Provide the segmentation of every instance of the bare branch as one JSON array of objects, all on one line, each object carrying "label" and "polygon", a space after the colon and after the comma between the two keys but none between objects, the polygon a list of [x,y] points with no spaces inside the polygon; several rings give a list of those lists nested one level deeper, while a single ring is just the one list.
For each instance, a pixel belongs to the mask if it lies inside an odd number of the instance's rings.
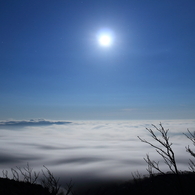
[{"label": "bare branch", "polygon": [[[177,167],[174,153],[171,147],[172,145],[173,144],[169,142],[169,137],[168,135],[169,129],[165,130],[161,123],[159,124],[160,128],[154,125],[152,125],[157,132],[160,133],[161,139],[157,137],[156,133],[151,129],[147,128],[146,129],[150,134],[152,138],[156,141],[161,145],[161,147],[154,144],[146,140],[141,138],[138,136],[141,142],[147,143],[147,144],[156,149],[156,151],[164,160],[164,161],[171,171],[172,172],[176,174],[179,174]],[[163,173],[160,169],[158,163],[154,161],[151,161],[148,155],[147,154],[147,159],[143,159],[145,160],[149,167],[147,170],[151,173],[151,168],[153,168],[157,170],[158,172]]]},{"label": "bare branch", "polygon": [[42,180],[42,186],[48,189],[50,193],[56,195],[59,191],[61,186],[60,186],[59,182],[59,178],[55,178],[49,169],[45,166],[42,166],[46,169],[47,175],[42,169],[42,171],[44,178]]},{"label": "bare branch", "polygon": [[193,173],[195,173],[195,163],[191,160],[190,159],[189,168]]},{"label": "bare branch", "polygon": [[[187,130],[188,132],[188,134],[184,134],[186,137],[192,141],[193,145],[195,145],[195,132],[192,133],[191,131]],[[195,163],[191,160],[190,159],[189,168],[192,172],[195,172]],[[195,158],[195,152],[192,151],[189,146],[187,148],[186,146],[186,151],[192,156]]]},{"label": "bare branch", "polygon": [[8,171],[7,170],[2,170],[3,176],[3,177],[7,179],[8,177]]},{"label": "bare branch", "polygon": [[32,167],[31,169],[28,162],[26,166],[27,167],[22,168],[18,167],[16,167],[19,171],[23,177],[23,181],[26,182],[33,184],[34,184],[36,183],[40,173],[33,172],[33,171]]},{"label": "bare branch", "polygon": [[163,174],[165,173],[161,171],[159,167],[159,162],[153,161],[151,161],[151,160],[148,154],[147,154],[145,159],[144,157],[145,162],[148,164],[148,168],[146,169],[150,175],[151,177],[154,173],[153,172],[153,168],[157,170],[159,172]]},{"label": "bare branch", "polygon": [[185,136],[192,141],[195,146],[195,130],[193,133],[187,129],[187,130],[189,134],[189,135],[184,133]]},{"label": "bare branch", "polygon": [[74,185],[72,182],[72,180],[70,180],[70,182],[66,184],[66,188],[65,189],[67,190],[66,195],[70,194],[72,191],[72,189]]},{"label": "bare branch", "polygon": [[19,181],[19,174],[18,173],[15,169],[11,168],[11,173],[12,171],[13,178],[15,181]]}]

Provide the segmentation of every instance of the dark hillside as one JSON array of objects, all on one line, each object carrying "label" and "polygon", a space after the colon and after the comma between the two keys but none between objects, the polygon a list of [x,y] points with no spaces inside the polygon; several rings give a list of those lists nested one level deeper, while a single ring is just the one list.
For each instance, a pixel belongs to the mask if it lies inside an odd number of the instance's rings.
[{"label": "dark hillside", "polygon": [[169,174],[161,175],[163,174],[156,175],[152,177],[148,177],[136,179],[133,181],[129,181],[125,183],[118,185],[115,184],[97,186],[94,188],[90,188],[82,191],[78,190],[79,191],[74,194],[79,195],[111,195],[164,195],[189,195],[194,194],[195,178],[195,173],[191,173],[187,172],[189,173],[182,173],[179,178],[174,174]]},{"label": "dark hillside", "polygon": [[4,178],[0,178],[0,194],[3,195],[51,195],[51,193],[49,193],[48,189],[43,188],[41,185],[37,184],[33,184],[26,182],[16,181],[12,179]]},{"label": "dark hillside", "polygon": [[157,195],[155,194],[162,195],[181,195],[194,194],[195,174],[191,173],[183,173],[179,175],[179,176],[175,174],[168,174],[162,175],[162,174],[139,180],[138,180],[133,183],[127,183],[122,186],[122,189],[124,189],[122,193],[124,194],[128,194],[128,192],[132,194],[136,194],[140,195],[144,194]]},{"label": "dark hillside", "polygon": [[[187,172],[186,173],[182,173],[178,176],[174,174],[161,174],[155,175],[151,177],[139,178],[121,184],[107,183],[98,185],[94,187],[89,185],[84,189],[73,189],[73,193],[69,193],[67,194],[80,195],[131,195],[129,194],[136,195],[176,195],[189,195],[194,194],[195,178],[195,173]],[[4,178],[0,178],[0,195],[53,195],[49,192],[48,188],[44,188],[44,187],[38,184],[33,184],[26,182],[16,181],[12,179]],[[52,194],[55,195],[57,194]]]}]

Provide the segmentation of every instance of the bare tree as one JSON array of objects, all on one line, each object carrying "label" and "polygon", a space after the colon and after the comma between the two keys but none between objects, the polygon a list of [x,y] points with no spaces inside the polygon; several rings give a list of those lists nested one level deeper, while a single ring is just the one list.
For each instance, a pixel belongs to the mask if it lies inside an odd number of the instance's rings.
[{"label": "bare tree", "polygon": [[[180,173],[178,170],[177,166],[174,152],[172,148],[172,143],[170,143],[168,134],[169,130],[168,128],[166,131],[160,122],[159,127],[159,128],[156,126],[152,124],[152,127],[153,125],[155,131],[151,130],[153,129],[146,128],[146,130],[150,133],[151,137],[161,146],[158,146],[146,140],[141,138],[138,136],[139,139],[143,142],[148,144],[154,148],[155,148],[156,152],[162,157],[165,163],[169,168],[172,173],[176,175],[177,180],[177,184],[178,188],[176,188],[176,191],[181,195],[185,194],[183,189],[182,182],[180,177]],[[159,162],[153,161],[150,158],[148,154],[147,155],[145,159],[144,157],[145,162],[147,163],[148,167],[146,170],[149,172],[150,176],[153,176],[153,168],[162,174],[167,174],[161,170],[159,166]],[[161,133],[160,134],[160,139],[156,134]]]},{"label": "bare tree", "polygon": [[[26,182],[33,184],[36,184],[37,182],[37,180],[39,176],[39,171],[38,173],[34,171],[33,173],[33,171],[32,167],[31,169],[28,162],[26,166],[27,167],[22,168],[20,167],[16,167],[19,171],[23,177],[23,181]],[[17,173],[16,169],[11,169],[13,170],[12,172],[12,174],[14,170],[16,173]]]},{"label": "bare tree", "polygon": [[[168,135],[169,129],[165,130],[161,123],[159,125],[160,127],[158,128],[157,126],[153,125],[155,131],[151,130],[153,129],[146,128],[146,130],[150,133],[151,137],[161,145],[161,147],[153,144],[146,140],[141,138],[138,136],[139,139],[143,142],[148,144],[154,148],[155,148],[157,153],[162,157],[165,163],[169,168],[171,172],[175,174],[179,174],[179,172],[177,166],[174,152],[172,149],[172,143],[169,142],[169,137]],[[153,169],[154,169],[163,174],[165,174],[159,167],[159,162],[153,161],[150,158],[148,154],[144,159],[148,165],[147,171],[148,171],[150,175],[153,175]],[[157,137],[156,132],[159,133],[161,138]]]},{"label": "bare tree", "polygon": [[[192,132],[188,130],[188,134],[183,134],[189,139],[190,139],[194,146],[195,144],[195,132],[192,133]],[[189,165],[189,169],[193,172],[195,172],[195,162],[194,162],[190,159]],[[191,153],[189,154],[195,158],[195,152],[193,152],[189,146],[189,144],[187,148],[186,146],[186,151],[189,153]]]},{"label": "bare tree", "polygon": [[[30,167],[28,163],[27,162],[27,166],[22,168],[21,167],[11,168],[12,178],[14,180],[19,182],[22,178],[22,181],[27,183],[34,184],[39,184],[38,179],[39,181],[40,173],[41,172],[36,172],[31,168]],[[46,170],[47,171],[42,170],[41,183],[42,187],[48,190],[48,192],[52,195],[62,194],[60,191],[61,186],[59,183],[59,178],[54,177],[53,173],[45,166],[43,166]],[[66,190],[66,194],[64,195],[68,195],[73,194],[72,188],[73,190],[73,185],[72,180],[68,183],[67,183],[65,188]],[[3,170],[2,173],[3,173],[3,177],[7,179],[9,178],[8,176],[8,172],[7,170]]]},{"label": "bare tree", "polygon": [[43,187],[48,189],[51,194],[54,195],[58,194],[59,191],[61,186],[60,186],[59,182],[59,178],[55,178],[53,174],[46,166],[42,166],[46,169],[46,174],[42,169],[42,171],[44,178],[42,180],[42,185]]},{"label": "bare tree", "polygon": [[66,195],[73,194],[73,191],[72,191],[74,184],[73,185],[72,180],[70,180],[70,182],[66,184],[66,188],[65,186],[66,191]]}]

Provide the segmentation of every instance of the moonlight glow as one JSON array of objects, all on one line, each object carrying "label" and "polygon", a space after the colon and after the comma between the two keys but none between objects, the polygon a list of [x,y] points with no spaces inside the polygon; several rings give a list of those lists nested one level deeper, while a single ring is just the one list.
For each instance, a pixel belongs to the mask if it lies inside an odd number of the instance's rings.
[{"label": "moonlight glow", "polygon": [[110,46],[112,42],[112,40],[111,36],[107,35],[103,35],[99,37],[99,44],[103,46]]},{"label": "moonlight glow", "polygon": [[97,36],[97,40],[99,45],[103,47],[111,47],[109,46],[113,45],[114,39],[114,34],[112,30],[110,29],[104,28],[100,30],[99,31],[96,36]]}]

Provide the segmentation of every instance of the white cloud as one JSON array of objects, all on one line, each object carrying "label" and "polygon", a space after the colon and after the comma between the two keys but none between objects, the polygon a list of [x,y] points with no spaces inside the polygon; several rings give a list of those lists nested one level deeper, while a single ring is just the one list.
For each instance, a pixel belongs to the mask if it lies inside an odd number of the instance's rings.
[{"label": "white cloud", "polygon": [[[61,174],[61,178],[64,176],[69,179],[78,180],[78,178],[86,178],[86,174],[91,176],[89,178],[106,178],[110,177],[114,178],[126,178],[131,176],[131,173],[136,171],[145,172],[146,166],[147,166],[143,159],[148,152],[154,160],[160,160],[154,149],[140,141],[137,137],[138,136],[148,140],[153,141],[144,127],[152,128],[151,124],[159,125],[159,121],[74,121],[63,125],[52,124],[54,125],[38,126],[26,126],[20,129],[15,129],[13,125],[11,129],[7,130],[4,125],[0,130],[1,146],[0,158],[1,169],[9,169],[10,167],[23,166],[28,162],[36,170],[42,169],[42,165],[46,165],[55,174]],[[173,144],[174,151],[179,164],[179,168],[187,170],[187,159],[191,157],[186,152],[184,147],[191,144],[190,142],[182,133],[187,132],[187,128],[191,131],[195,131],[195,120],[168,120],[164,121],[161,121],[165,129],[170,128],[170,140]],[[162,167],[164,168],[164,163],[161,163]]]}]

